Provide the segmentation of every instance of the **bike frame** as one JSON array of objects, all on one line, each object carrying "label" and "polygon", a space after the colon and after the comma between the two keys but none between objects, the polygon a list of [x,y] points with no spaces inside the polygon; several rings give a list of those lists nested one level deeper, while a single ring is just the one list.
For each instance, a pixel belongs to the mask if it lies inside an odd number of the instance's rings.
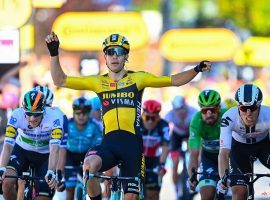
[{"label": "bike frame", "polygon": [[32,200],[36,197],[33,194],[34,182],[35,180],[41,182],[45,182],[45,179],[42,177],[37,177],[33,176],[34,172],[34,168],[30,167],[29,171],[25,172],[22,173],[22,176],[14,176],[8,175],[4,177],[7,178],[12,178],[24,180],[26,182],[24,192],[24,196],[23,200]]},{"label": "bike frame", "polygon": [[[238,173],[240,174],[233,173],[229,173],[229,169],[225,170],[225,174],[223,178],[222,179],[222,183],[223,185],[227,185],[227,179],[231,176],[242,176],[247,177],[249,178],[248,187],[248,200],[254,200],[255,196],[254,188],[254,184],[259,178],[264,177],[270,177],[270,174],[262,174],[254,173],[254,163],[257,159],[256,157],[250,156],[250,163],[252,167],[252,171],[253,172],[244,174]],[[209,175],[220,176],[217,174],[209,174],[200,172],[196,172],[195,168],[192,169],[192,174],[190,180],[191,178],[192,182],[195,180],[197,180],[196,175],[199,174],[205,175]],[[222,195],[220,195],[219,200],[223,200],[225,197]]]},{"label": "bike frame", "polygon": [[[142,181],[140,177],[131,177],[113,176],[107,176],[96,174],[89,174],[89,172],[87,169],[85,172],[85,177],[86,183],[84,186],[84,191],[86,191],[86,186],[88,182],[89,178],[99,178],[107,180],[111,182],[111,195],[110,199],[113,200],[120,200],[124,199],[124,193],[122,183],[122,181],[131,180],[133,180],[138,181],[139,185],[139,193],[140,199],[142,199],[144,198],[143,193],[143,185]],[[120,171],[121,173],[121,170]]]}]

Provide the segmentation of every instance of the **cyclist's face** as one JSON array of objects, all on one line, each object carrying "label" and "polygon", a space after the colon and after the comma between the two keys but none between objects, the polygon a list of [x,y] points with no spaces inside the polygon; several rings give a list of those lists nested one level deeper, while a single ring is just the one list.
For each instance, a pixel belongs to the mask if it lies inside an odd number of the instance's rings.
[{"label": "cyclist's face", "polygon": [[128,58],[128,54],[125,54],[125,52],[123,48],[121,47],[109,47],[106,52],[105,55],[106,62],[108,67],[109,67],[111,71],[115,72],[119,72],[119,70],[120,70],[124,67],[125,63],[125,62]]},{"label": "cyclist's face", "polygon": [[146,112],[143,112],[142,117],[144,127],[148,130],[150,130],[154,129],[158,122],[160,118],[159,114],[155,114]]},{"label": "cyclist's face", "polygon": [[33,128],[37,127],[40,123],[42,119],[43,115],[43,113],[39,113],[25,112],[25,117],[31,127]]},{"label": "cyclist's face", "polygon": [[207,124],[211,125],[215,124],[218,119],[218,118],[220,111],[220,107],[216,106],[212,106],[214,107],[202,107],[201,110],[201,114],[202,118],[205,122]]},{"label": "cyclist's face", "polygon": [[180,119],[185,118],[186,118],[187,112],[187,107],[185,106],[183,106],[179,108],[175,108],[174,111],[176,114]]},{"label": "cyclist's face", "polygon": [[255,125],[256,124],[259,112],[259,108],[260,108],[258,105],[257,109],[254,110],[252,107],[252,109],[248,109],[248,107],[243,108],[245,109],[240,109],[239,105],[238,107],[239,113],[241,118],[246,126],[251,127]]},{"label": "cyclist's face", "polygon": [[91,113],[84,111],[78,110],[74,110],[74,118],[75,122],[77,125],[82,126],[86,124],[89,118],[89,114]]}]

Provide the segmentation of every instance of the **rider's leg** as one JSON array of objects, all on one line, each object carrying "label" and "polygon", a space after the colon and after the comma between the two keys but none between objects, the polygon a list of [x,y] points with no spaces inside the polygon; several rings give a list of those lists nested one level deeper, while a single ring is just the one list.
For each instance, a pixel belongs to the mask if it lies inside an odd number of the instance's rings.
[{"label": "rider's leg", "polygon": [[[7,178],[5,178],[2,184],[3,196],[5,200],[16,200],[17,196],[17,192],[16,189],[17,179]],[[7,168],[6,175],[7,176],[17,176],[16,170],[12,169]]]},{"label": "rider's leg", "polygon": [[233,196],[232,200],[246,200],[248,196],[248,191],[246,186],[242,185],[236,185],[232,187],[232,198]]},{"label": "rider's leg", "polygon": [[216,192],[216,187],[211,186],[207,185],[209,186],[204,186],[200,188],[200,190],[201,200],[213,200],[215,196]]},{"label": "rider's leg", "polygon": [[73,200],[74,198],[75,191],[75,187],[66,187],[66,200]]},{"label": "rider's leg", "polygon": [[[97,173],[101,167],[102,165],[102,160],[100,156],[96,155],[91,155],[87,157],[86,157],[84,161],[83,169],[84,171],[88,169],[89,171],[89,173]],[[101,198],[101,189],[100,184],[98,180],[99,179],[92,178],[88,180],[87,188],[87,192],[92,200],[94,197]]]},{"label": "rider's leg", "polygon": [[126,193],[125,196],[124,200],[139,200],[139,195],[131,193]]},{"label": "rider's leg", "polygon": [[[109,199],[111,194],[110,187],[110,182],[106,180],[104,180],[104,185],[105,189],[103,193],[102,194],[102,198],[104,199],[108,198],[106,199]],[[117,166],[114,167],[104,172],[104,175],[111,176],[113,176],[117,175]]]},{"label": "rider's leg", "polygon": [[153,190],[146,190],[146,199],[149,200],[159,200],[159,192],[161,191]]},{"label": "rider's leg", "polygon": [[178,150],[177,151],[173,151],[170,153],[173,164],[172,178],[173,180],[174,186],[177,193],[178,191],[178,166],[180,158],[180,154]]}]

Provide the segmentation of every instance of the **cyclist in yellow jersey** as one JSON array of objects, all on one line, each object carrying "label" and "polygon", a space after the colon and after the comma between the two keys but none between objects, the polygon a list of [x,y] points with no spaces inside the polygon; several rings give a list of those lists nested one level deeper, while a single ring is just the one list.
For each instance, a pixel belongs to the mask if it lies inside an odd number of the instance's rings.
[{"label": "cyclist in yellow jersey", "polygon": [[[146,72],[141,71],[137,72],[127,71],[124,67],[129,56],[130,44],[124,36],[117,34],[112,34],[104,40],[103,45],[104,58],[109,69],[108,74],[102,75],[94,75],[82,77],[75,77],[67,76],[62,69],[59,61],[58,50],[60,42],[56,34],[52,33],[47,36],[45,40],[51,56],[51,74],[55,85],[59,87],[64,87],[79,90],[90,90],[95,92],[100,99],[102,107],[102,113],[104,128],[104,136],[102,144],[88,151],[84,161],[84,170],[89,169],[89,173],[94,173],[107,170],[116,165],[122,160],[122,176],[137,176],[140,172],[144,177],[144,162],[142,140],[140,132],[141,99],[145,87],[150,87],[182,86],[192,80],[199,72],[208,71],[212,68],[210,61],[203,61],[193,69],[169,76],[164,76],[158,77]],[[101,200],[101,189],[97,179],[90,179],[88,186],[88,194],[91,200]],[[137,183],[127,181],[124,185],[125,199],[128,200],[138,199],[139,192]]]}]

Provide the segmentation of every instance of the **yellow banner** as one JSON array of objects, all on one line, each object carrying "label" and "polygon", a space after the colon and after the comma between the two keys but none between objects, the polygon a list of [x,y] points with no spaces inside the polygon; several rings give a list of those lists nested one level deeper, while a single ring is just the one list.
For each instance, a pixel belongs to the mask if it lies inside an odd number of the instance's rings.
[{"label": "yellow banner", "polygon": [[66,1],[67,0],[33,0],[33,7],[38,8],[61,8],[62,6]]},{"label": "yellow banner", "polygon": [[33,24],[27,24],[23,26],[20,30],[20,48],[22,52],[26,50],[30,50],[34,48],[34,41],[35,43],[34,38],[35,38],[34,33],[34,28]]},{"label": "yellow banner", "polygon": [[139,13],[133,12],[111,12],[113,13],[105,12],[68,12],[59,16],[54,22],[52,30],[59,36],[61,49],[70,50],[101,50],[103,40],[108,36],[113,33],[118,33],[124,35],[128,40],[132,49],[138,48],[143,46],[147,43],[148,39],[148,34],[146,25],[143,19]]},{"label": "yellow banner", "polygon": [[199,28],[197,29],[176,29],[170,30],[164,33],[161,38],[160,43],[160,49],[163,56],[170,61],[179,62],[197,62],[202,60],[219,61],[225,61],[233,59],[235,53],[240,44],[239,38],[231,31],[227,29],[219,28]]},{"label": "yellow banner", "polygon": [[8,28],[11,29],[15,29],[19,28],[25,24],[30,17],[32,12],[32,7],[31,0],[0,0],[0,29],[4,29]]},{"label": "yellow banner", "polygon": [[269,54],[270,50],[270,37],[250,37],[250,38],[246,40],[243,44],[241,48],[237,53],[234,59],[235,63],[238,65],[246,65],[262,67],[266,66],[270,66],[270,58]]}]

